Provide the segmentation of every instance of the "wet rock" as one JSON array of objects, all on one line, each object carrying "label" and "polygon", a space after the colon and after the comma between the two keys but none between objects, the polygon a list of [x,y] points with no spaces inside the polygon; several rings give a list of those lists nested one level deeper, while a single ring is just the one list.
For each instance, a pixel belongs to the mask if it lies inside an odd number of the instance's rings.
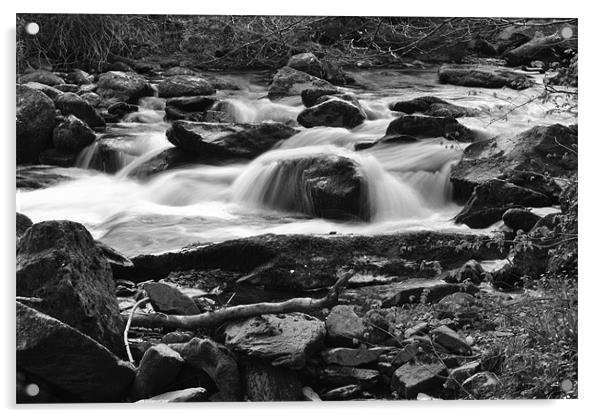
[{"label": "wet rock", "polygon": [[150,398],[137,401],[136,403],[164,403],[187,402],[203,402],[207,401],[207,391],[201,387],[196,388],[190,388],[174,391],[164,393]]},{"label": "wet rock", "polygon": [[154,91],[146,79],[138,74],[132,72],[110,71],[100,75],[97,85],[97,93],[105,99],[113,99],[116,101],[122,101],[128,103],[136,103],[139,98],[147,96],[153,96]]},{"label": "wet rock", "polygon": [[30,87],[23,85],[17,85],[16,90],[17,101],[16,104],[16,137],[17,163],[37,162],[40,153],[51,145],[52,141],[52,133],[55,123],[55,107],[51,99],[43,93]]},{"label": "wet rock", "polygon": [[244,368],[243,378],[246,396],[246,400],[253,402],[292,401],[298,401],[303,399],[302,386],[296,372],[284,367],[275,367],[265,362],[254,360],[247,363]]},{"label": "wet rock", "polygon": [[58,388],[67,395],[65,400],[73,402],[116,402],[124,400],[135,375],[134,367],[120,360],[101,344],[60,321],[17,302],[16,341],[16,359],[17,367],[33,375],[42,377],[45,381]]},{"label": "wet rock", "polygon": [[98,341],[116,353],[123,353],[123,325],[115,295],[115,288],[109,264],[83,225],[68,221],[48,221],[35,224],[22,236],[17,245],[17,295],[28,297],[39,297],[43,299],[40,310],[70,325]]},{"label": "wet rock", "polygon": [[179,353],[185,361],[188,366],[201,370],[209,375],[217,387],[219,391],[214,399],[224,401],[240,401],[242,398],[242,392],[239,373],[237,364],[230,352],[224,347],[208,339],[194,338],[186,344],[170,344],[170,347]]},{"label": "wet rock", "polygon": [[115,116],[119,119],[121,119],[130,113],[137,112],[140,108],[136,105],[128,104],[124,102],[117,102],[110,105],[107,109],[108,113]]},{"label": "wet rock", "polygon": [[398,398],[413,399],[421,392],[425,392],[429,394],[433,394],[440,390],[444,382],[447,375],[447,370],[445,366],[439,363],[434,364],[406,363],[396,370],[391,380],[391,390],[397,392]]},{"label": "wet rock", "polygon": [[368,328],[364,324],[361,318],[355,312],[353,306],[349,305],[336,305],[331,311],[326,319],[325,323],[328,341],[334,344],[354,345],[358,345],[359,341],[363,341],[364,335],[368,332]]},{"label": "wet rock", "polygon": [[475,189],[470,199],[462,210],[455,218],[457,223],[463,223],[472,228],[485,228],[502,219],[503,214],[510,208],[527,206],[534,207],[543,207],[552,205],[554,202],[551,198],[544,194],[525,187],[521,187],[505,181],[495,179],[479,185]]},{"label": "wet rock", "polygon": [[184,150],[174,147],[165,150],[136,167],[128,173],[128,177],[136,178],[141,180],[145,180],[154,175],[168,170],[185,166],[196,162],[197,158],[191,155]]},{"label": "wet rock", "polygon": [[166,108],[171,107],[175,108],[184,112],[204,112],[210,109],[215,104],[217,100],[215,97],[201,96],[193,96],[189,97],[179,97],[171,98],[166,101]]},{"label": "wet rock", "polygon": [[158,344],[148,349],[144,354],[138,368],[129,397],[135,400],[151,397],[162,393],[169,384],[175,379],[183,365],[184,361],[178,353],[164,344]]},{"label": "wet rock", "polygon": [[377,385],[380,380],[380,374],[377,370],[338,366],[328,366],[320,371],[320,383],[329,388],[353,385],[357,385],[363,389],[368,389]]},{"label": "wet rock", "polygon": [[87,102],[75,93],[64,93],[55,100],[56,107],[65,115],[72,114],[93,128],[104,128],[106,125],[104,120],[96,110]]},{"label": "wet rock", "polygon": [[575,149],[578,137],[576,128],[556,124],[548,126],[537,126],[512,137],[499,136],[490,140],[478,142],[470,145],[465,149],[461,161],[452,168],[450,179],[454,186],[454,198],[459,201],[465,201],[469,199],[475,187],[494,179],[504,179],[517,185],[529,188],[547,195],[556,202],[560,193],[560,188],[548,177],[568,177],[577,170],[577,155],[566,149]]},{"label": "wet rock", "polygon": [[208,95],[215,94],[215,89],[211,83],[205,79],[197,76],[189,75],[177,75],[166,78],[157,85],[159,97],[169,98],[174,97]]},{"label": "wet rock", "polygon": [[307,358],[321,348],[326,332],[323,322],[308,315],[297,313],[289,314],[267,314],[228,324],[225,329],[225,344],[235,352],[242,355],[269,361],[274,366],[282,366],[294,369],[301,369],[305,364]]},{"label": "wet rock", "polygon": [[321,356],[323,361],[328,364],[336,364],[344,366],[355,366],[372,363],[376,362],[381,354],[385,353],[391,350],[391,347],[377,347],[367,348],[363,347],[359,348],[343,348],[339,347],[326,350],[321,352]]},{"label": "wet rock", "polygon": [[423,96],[412,100],[393,103],[389,106],[391,110],[401,112],[408,114],[418,113],[422,113],[429,116],[444,117],[451,117],[456,118],[460,117],[475,116],[478,114],[478,110],[455,105],[446,101],[433,96]]},{"label": "wet rock", "polygon": [[352,104],[347,101],[336,98],[332,98],[324,102],[303,110],[298,116],[297,121],[303,126],[309,128],[319,126],[342,127],[350,129],[359,125],[366,119],[365,113],[358,107]]},{"label": "wet rock", "polygon": [[41,92],[48,96],[53,102],[59,96],[64,93],[63,92],[53,87],[49,86],[45,84],[34,82],[30,82],[23,84],[23,85],[33,89]]},{"label": "wet rock", "polygon": [[471,87],[497,88],[508,87],[517,90],[522,90],[533,86],[534,82],[529,76],[518,72],[501,67],[474,65],[454,65],[446,64],[441,66],[438,72],[439,82],[443,84],[450,84]]},{"label": "wet rock", "polygon": [[68,115],[53,129],[53,143],[56,149],[69,153],[77,153],[95,141],[96,136],[93,130],[84,122],[75,116],[73,115]]},{"label": "wet rock", "polygon": [[438,278],[448,283],[462,283],[466,281],[469,281],[476,285],[480,284],[482,282],[484,274],[485,273],[481,265],[475,260],[468,260],[465,264],[458,268],[453,270],[442,273]]},{"label": "wet rock", "polygon": [[300,95],[303,90],[313,88],[321,88],[334,89],[334,86],[327,81],[304,72],[296,70],[287,66],[282,68],[275,74],[269,87],[268,88],[268,96],[272,98],[282,96]]},{"label": "wet rock", "polygon": [[18,212],[16,214],[16,234],[17,238],[21,237],[33,224],[33,222],[25,215]]},{"label": "wet rock", "polygon": [[326,401],[341,400],[347,400],[356,398],[360,396],[362,392],[361,386],[357,385],[348,385],[342,387],[336,388],[328,391],[322,394],[322,399]]},{"label": "wet rock", "polygon": [[471,348],[461,336],[447,326],[441,326],[434,329],[430,332],[431,337],[434,343],[438,344],[444,348],[449,352],[453,354],[465,355],[471,353]]},{"label": "wet rock", "polygon": [[298,131],[280,123],[242,124],[220,124],[196,122],[175,121],[166,133],[168,140],[179,148],[195,155],[208,159],[238,158],[247,159],[252,159],[269,150],[280,141],[288,138]]},{"label": "wet rock", "polygon": [[80,69],[75,69],[66,75],[68,76],[65,79],[66,82],[78,85],[84,85],[93,83],[94,77],[86,72]]},{"label": "wet rock", "polygon": [[23,75],[19,78],[19,83],[25,84],[23,83],[34,82],[44,84],[50,86],[54,86],[62,84],[65,84],[65,81],[60,77],[53,73],[49,71],[41,70],[37,70],[30,73]]},{"label": "wet rock", "polygon": [[537,223],[542,218],[531,211],[527,209],[513,208],[514,209],[509,209],[502,215],[502,219],[507,226],[514,231],[521,230],[525,232],[529,232]]},{"label": "wet rock", "polygon": [[150,303],[157,312],[161,312],[166,314],[183,315],[195,315],[201,313],[194,301],[188,296],[183,293],[177,288],[165,283],[157,283],[152,282],[144,284],[143,288],[150,299]]},{"label": "wet rock", "polygon": [[321,61],[312,53],[308,52],[294,55],[288,60],[287,66],[292,68],[306,73],[319,78],[324,78],[324,72]]},{"label": "wet rock", "polygon": [[334,95],[339,93],[339,89],[335,87],[330,88],[312,88],[306,89],[301,92],[301,96],[303,104],[307,107],[311,107],[317,104],[318,99],[324,96]]},{"label": "wet rock", "polygon": [[460,123],[453,117],[441,117],[406,115],[398,118],[392,121],[387,128],[385,136],[400,135],[408,135],[420,138],[424,138],[443,137],[450,140],[456,140],[462,142],[472,142],[476,137],[472,131]]}]

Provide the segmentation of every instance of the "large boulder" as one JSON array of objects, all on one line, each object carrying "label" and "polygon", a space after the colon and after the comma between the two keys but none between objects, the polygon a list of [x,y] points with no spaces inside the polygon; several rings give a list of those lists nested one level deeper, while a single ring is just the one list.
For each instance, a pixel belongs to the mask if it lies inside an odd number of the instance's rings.
[{"label": "large boulder", "polygon": [[307,52],[294,55],[288,60],[287,66],[297,70],[302,71],[316,77],[324,78],[324,72],[322,64],[320,60],[312,53]]},{"label": "large boulder", "polygon": [[408,115],[404,115],[392,121],[389,125],[386,131],[385,138],[400,135],[408,135],[420,138],[426,138],[443,137],[450,140],[456,140],[462,142],[471,142],[475,139],[475,135],[470,129],[459,123],[454,117],[439,117]]},{"label": "large boulder", "polygon": [[406,113],[406,114],[421,113],[430,116],[447,117],[451,117],[455,118],[460,117],[475,116],[478,114],[478,110],[455,105],[446,101],[433,96],[423,96],[411,100],[395,102],[389,106],[391,110]]},{"label": "large boulder", "polygon": [[334,89],[335,87],[327,81],[304,72],[285,66],[278,71],[274,76],[271,83],[268,88],[268,96],[273,98],[274,97],[300,95],[303,90],[314,88],[321,88]]},{"label": "large boulder", "polygon": [[132,72],[110,71],[100,75],[98,80],[96,92],[105,99],[112,99],[116,101],[123,101],[129,103],[136,103],[140,97],[153,96],[154,92],[151,86],[144,77]]},{"label": "large boulder", "polygon": [[24,233],[17,245],[17,282],[16,287],[18,296],[42,298],[39,310],[60,320],[100,342],[115,353],[123,353],[122,335],[124,325],[120,315],[110,266],[90,234],[83,225],[68,221],[48,221],[35,224]]},{"label": "large boulder", "polygon": [[18,212],[16,214],[16,237],[18,238],[22,236],[33,224],[33,223],[30,218],[25,215]]},{"label": "large boulder", "polygon": [[159,96],[162,97],[169,98],[174,97],[189,96],[210,95],[215,94],[215,89],[211,83],[203,78],[191,75],[177,75],[166,78],[157,85]]},{"label": "large boulder", "polygon": [[94,132],[89,126],[74,115],[68,115],[65,119],[56,126],[53,132],[53,143],[56,149],[66,152],[76,153],[94,142],[96,136]]},{"label": "large boulder", "polygon": [[60,390],[65,397],[65,402],[115,402],[124,401],[135,375],[134,366],[120,360],[101,344],[62,322],[25,305],[17,301],[16,306],[16,359],[17,367],[42,379]]},{"label": "large boulder", "polygon": [[472,144],[465,149],[462,158],[458,164],[452,168],[450,179],[454,187],[454,199],[458,201],[466,201],[472,194],[475,187],[495,179],[503,179],[511,182],[519,186],[527,187],[545,194],[556,202],[561,188],[553,181],[552,177],[566,177],[577,171],[577,155],[575,149],[578,139],[577,128],[556,124],[549,126],[537,126],[512,137],[502,136]]},{"label": "large boulder", "polygon": [[16,105],[16,137],[17,163],[22,163],[37,162],[39,154],[45,149],[52,145],[52,133],[55,123],[55,106],[51,99],[43,93],[30,87],[23,85],[18,85],[16,89],[17,100]]},{"label": "large boulder", "polygon": [[553,205],[553,200],[549,197],[542,193],[501,180],[495,179],[479,185],[475,188],[471,197],[463,209],[455,218],[456,222],[463,223],[472,228],[485,228],[502,219],[503,214],[509,209],[515,207],[543,207]]},{"label": "large boulder", "polygon": [[441,66],[438,72],[439,82],[443,84],[450,84],[471,87],[500,88],[507,87],[518,90],[522,90],[533,86],[534,82],[529,76],[515,71],[500,67],[475,65],[454,65],[446,64]]},{"label": "large boulder", "polygon": [[301,97],[303,104],[307,107],[311,107],[317,104],[319,99],[324,96],[328,96],[335,95],[340,93],[339,89],[335,87],[330,88],[310,88],[306,89],[301,92]]},{"label": "large boulder", "polygon": [[104,120],[100,115],[90,104],[75,93],[64,93],[55,100],[56,107],[65,115],[72,114],[92,128],[104,128],[106,125]]},{"label": "large boulder", "polygon": [[279,142],[292,136],[297,130],[280,123],[240,124],[226,124],[197,122],[175,121],[166,133],[168,140],[179,148],[194,155],[209,159],[233,158],[252,159],[267,151]]},{"label": "large boulder", "polygon": [[361,124],[366,118],[365,113],[358,107],[347,101],[336,98],[332,98],[324,102],[303,110],[298,116],[297,121],[303,126],[309,128],[319,126],[342,127],[351,129]]},{"label": "large boulder", "polygon": [[347,157],[336,155],[317,154],[290,158],[274,161],[268,159],[263,169],[265,172],[263,186],[254,197],[258,204],[272,208],[290,212],[301,213],[316,217],[331,219],[368,221],[372,217],[368,198],[367,181],[357,162]]},{"label": "large boulder", "polygon": [[225,329],[225,344],[235,352],[242,355],[269,361],[274,366],[283,366],[295,369],[300,369],[304,367],[307,359],[321,348],[326,332],[324,323],[316,318],[300,313],[278,314],[266,314],[228,324]]},{"label": "large boulder", "polygon": [[44,84],[50,86],[54,86],[66,83],[62,78],[53,73],[49,71],[43,70],[37,70],[30,73],[23,75],[19,78],[19,83],[25,83],[34,82]]}]

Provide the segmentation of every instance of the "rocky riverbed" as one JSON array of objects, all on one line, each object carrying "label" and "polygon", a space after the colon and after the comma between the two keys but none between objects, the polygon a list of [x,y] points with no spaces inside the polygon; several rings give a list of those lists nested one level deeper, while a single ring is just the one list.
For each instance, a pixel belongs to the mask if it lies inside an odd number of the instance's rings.
[{"label": "rocky riverbed", "polygon": [[[218,74],[153,63],[116,61],[103,73],[35,71],[19,76],[17,91],[17,391],[18,402],[144,402],[474,398],[497,397],[505,355],[498,349],[526,338],[519,321],[506,320],[500,313],[530,297],[524,283],[549,271],[554,261],[545,246],[569,229],[576,234],[576,191],[578,129],[575,115],[541,99],[545,81],[555,74],[486,64],[427,66],[415,62],[409,69],[343,70],[304,52],[274,73]],[[520,245],[527,236],[535,245]]]}]

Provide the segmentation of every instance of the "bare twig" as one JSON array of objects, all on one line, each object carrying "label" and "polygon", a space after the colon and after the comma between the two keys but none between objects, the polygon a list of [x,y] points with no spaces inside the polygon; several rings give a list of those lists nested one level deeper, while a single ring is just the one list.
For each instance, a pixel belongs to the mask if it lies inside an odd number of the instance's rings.
[{"label": "bare twig", "polygon": [[130,349],[128,335],[136,309],[141,305],[149,301],[151,298],[146,297],[141,299],[133,306],[128,318],[123,335],[124,341],[125,346],[129,361],[132,363],[135,363]]}]

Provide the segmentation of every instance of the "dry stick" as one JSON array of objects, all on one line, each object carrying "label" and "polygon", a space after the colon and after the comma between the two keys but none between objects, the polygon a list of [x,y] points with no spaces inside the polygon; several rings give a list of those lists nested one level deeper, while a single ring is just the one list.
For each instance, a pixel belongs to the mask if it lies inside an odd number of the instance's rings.
[{"label": "dry stick", "polygon": [[152,328],[165,327],[188,329],[215,327],[226,321],[265,314],[275,314],[295,312],[309,312],[333,305],[337,302],[340,294],[355,271],[349,271],[339,278],[325,297],[319,299],[309,298],[295,298],[281,302],[250,304],[224,308],[218,311],[186,316],[180,315],[168,315],[160,313],[136,315],[131,314],[128,320],[128,325]]},{"label": "dry stick", "polygon": [[134,364],[134,361],[129,345],[128,333],[132,323],[132,319],[137,308],[144,303],[148,302],[151,298],[146,297],[141,299],[133,305],[132,310],[128,316],[128,318],[123,335],[124,341],[125,346],[129,361]]}]

